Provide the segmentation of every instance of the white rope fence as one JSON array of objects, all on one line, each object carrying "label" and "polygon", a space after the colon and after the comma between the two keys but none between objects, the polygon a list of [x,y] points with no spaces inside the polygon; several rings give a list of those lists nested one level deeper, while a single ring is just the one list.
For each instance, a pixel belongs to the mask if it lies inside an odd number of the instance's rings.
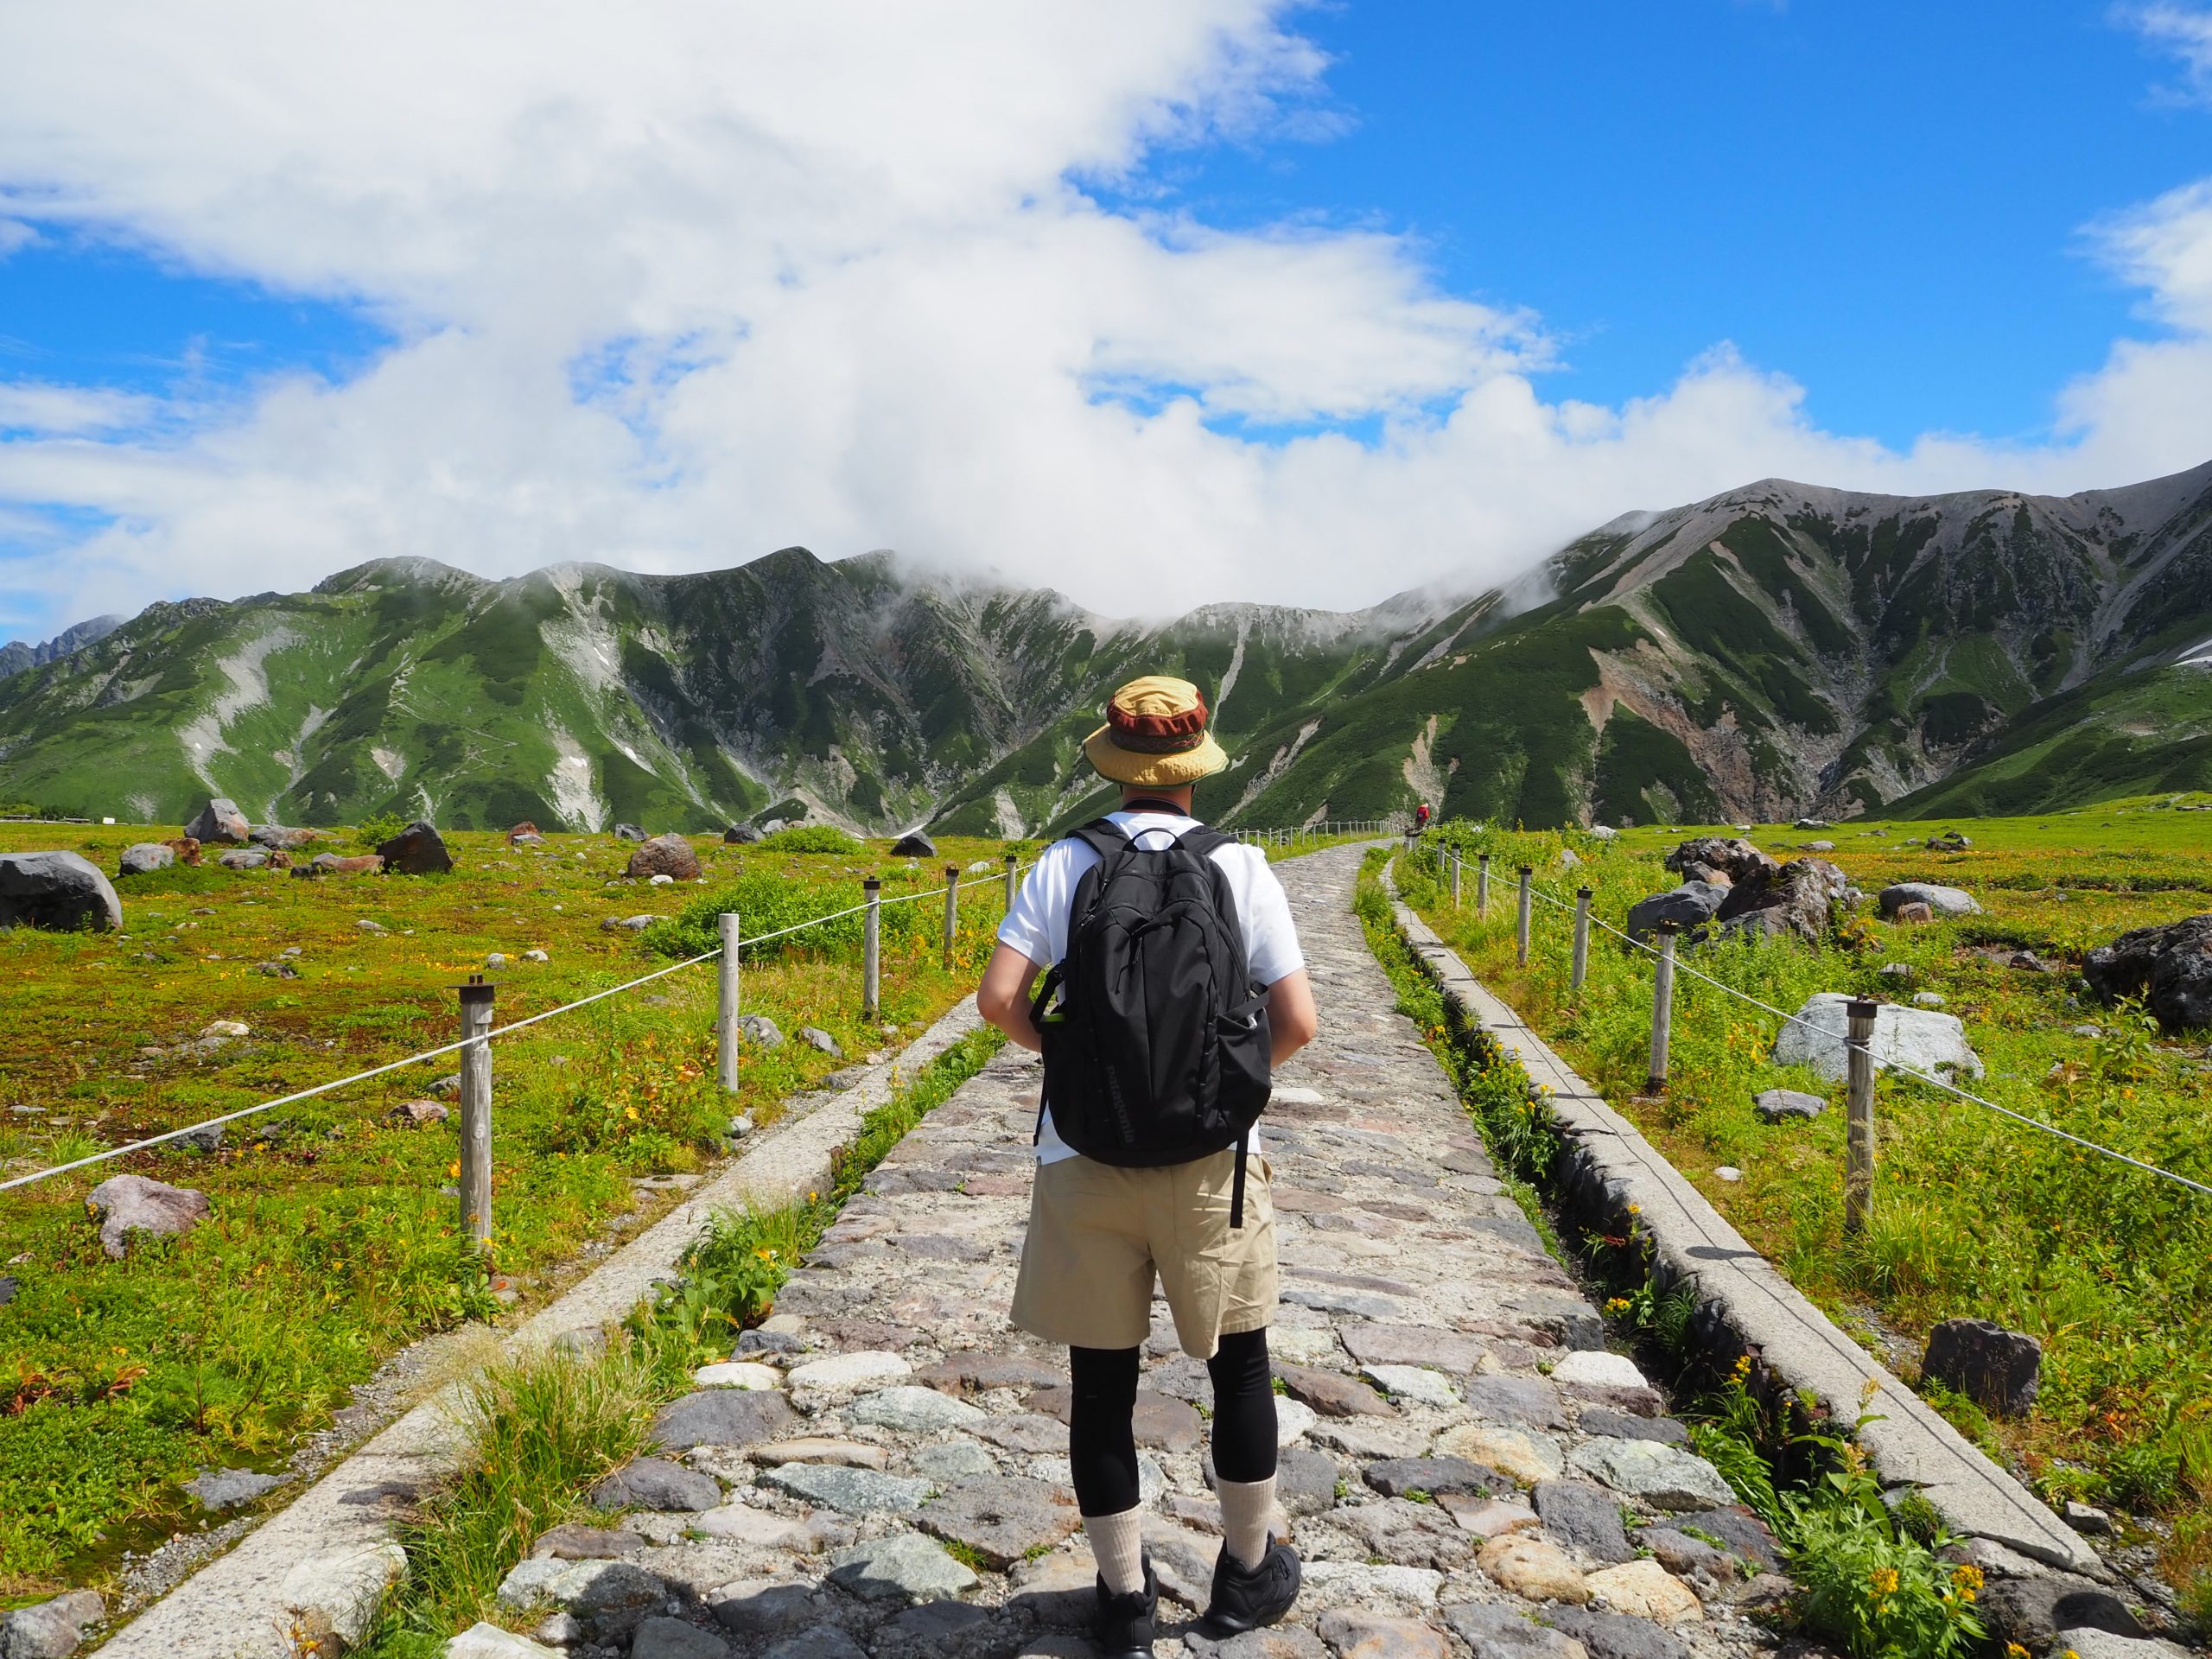
[{"label": "white rope fence", "polygon": [[[422,1052],[200,1122],[53,1166],[0,1181],[0,1193],[146,1149],[464,1051],[485,1052],[480,1046],[554,1018],[626,993],[724,955],[727,946],[717,947],[556,1007]],[[869,915],[865,949],[864,1006],[872,1019],[877,1001],[875,917],[884,906],[957,893],[960,884],[951,866],[944,887],[882,898],[875,877],[863,883],[871,892],[861,904],[814,917],[761,935],[739,938],[740,951],[856,914]],[[728,1034],[736,1028],[734,978],[725,988],[730,1006],[724,1009],[721,1027]],[[1009,854],[1004,879],[1010,905],[1022,866]],[[957,911],[947,906],[946,946],[949,954]],[[469,1076],[463,1071],[464,1095],[468,1092]],[[488,1126],[488,1098],[483,1103]],[[464,1124],[464,1152],[469,1140]],[[471,1115],[464,1100],[464,1120]]]},{"label": "white rope fence", "polygon": [[[1591,914],[1585,899],[1570,904],[1534,884],[1528,867],[1521,868],[1521,892],[1525,895],[1519,918],[1520,960],[1527,960],[1529,929],[1526,896],[1575,916],[1578,931],[1592,925],[1655,958],[1666,979],[1677,970],[1785,1022],[1799,1025],[1827,1038],[1835,1034],[1827,1027],[1767,1003],[1675,957],[1670,936],[1658,948]],[[1843,1039],[1846,1052],[1864,1054],[1873,1068],[1878,1066],[1910,1077],[2084,1150],[2130,1166],[2204,1196],[2212,1196],[2212,1185],[2135,1158],[1974,1094],[1946,1079],[1896,1060],[1878,1058],[1864,1039],[1854,1042],[1848,1035]],[[1458,894],[1457,853],[1448,879],[1445,868],[1445,849],[1433,844],[1428,849],[1437,867],[1440,883],[1448,880],[1455,900]],[[1663,1081],[1664,1038],[1660,1037],[1655,1047],[1654,1081]],[[1665,1018],[1662,1003],[1655,1010],[1655,1034],[1664,1029]],[[1576,940],[1577,963],[1586,959],[1586,943]],[[1485,901],[1489,855],[1484,855]]]}]

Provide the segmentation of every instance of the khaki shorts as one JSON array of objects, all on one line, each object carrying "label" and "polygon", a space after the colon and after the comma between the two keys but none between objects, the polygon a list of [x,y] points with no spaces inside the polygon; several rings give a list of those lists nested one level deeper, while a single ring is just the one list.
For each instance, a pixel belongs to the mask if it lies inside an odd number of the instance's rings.
[{"label": "khaki shorts", "polygon": [[1011,1318],[1015,1325],[1054,1344],[1102,1349],[1137,1347],[1149,1336],[1155,1274],[1161,1283],[1184,1352],[1204,1360],[1217,1352],[1219,1337],[1263,1328],[1272,1323],[1279,1287],[1269,1166],[1262,1156],[1248,1157],[1243,1229],[1229,1227],[1236,1152],[1230,1148],[1187,1163],[1158,1168],[1123,1168],[1076,1156],[1039,1166]]}]

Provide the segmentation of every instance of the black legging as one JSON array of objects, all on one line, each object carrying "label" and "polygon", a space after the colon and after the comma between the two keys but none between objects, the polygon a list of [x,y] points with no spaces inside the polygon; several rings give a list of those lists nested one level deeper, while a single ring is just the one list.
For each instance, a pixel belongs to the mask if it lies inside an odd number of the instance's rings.
[{"label": "black legging", "polygon": [[[1139,1482],[1132,1419],[1139,1375],[1138,1349],[1101,1350],[1076,1347],[1070,1350],[1071,1387],[1070,1445],[1072,1480],[1081,1514],[1089,1516],[1116,1515],[1138,1506]],[[1221,1338],[1216,1355],[1207,1363],[1215,1400],[1211,1431],[1213,1456],[1218,1478],[1242,1484],[1265,1480],[1277,1471],[1277,1425],[1265,1328]]]}]

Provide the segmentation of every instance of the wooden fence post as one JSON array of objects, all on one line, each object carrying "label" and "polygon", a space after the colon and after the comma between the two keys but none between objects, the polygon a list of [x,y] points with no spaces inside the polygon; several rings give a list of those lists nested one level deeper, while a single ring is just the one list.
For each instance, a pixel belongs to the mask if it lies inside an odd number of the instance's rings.
[{"label": "wooden fence post", "polygon": [[738,912],[723,912],[718,918],[721,951],[718,964],[718,1073],[721,1087],[727,1092],[734,1094],[739,1089],[741,918]]},{"label": "wooden fence post", "polygon": [[865,900],[863,951],[863,1018],[874,1021],[879,1011],[880,960],[880,880],[870,875],[863,880]]},{"label": "wooden fence post", "polygon": [[1452,849],[1451,893],[1453,907],[1459,909],[1461,900],[1461,887],[1462,858],[1459,849]]},{"label": "wooden fence post", "polygon": [[1879,1007],[1874,1001],[1860,998],[1847,1003],[1847,1154],[1844,1225],[1847,1235],[1863,1235],[1872,1220],[1875,1157],[1874,1091],[1875,1065],[1872,1050]]},{"label": "wooden fence post", "polygon": [[1484,852],[1478,855],[1477,885],[1477,911],[1478,919],[1487,919],[1489,902],[1491,854]]},{"label": "wooden fence post", "polygon": [[488,1246],[492,1234],[492,1068],[487,1037],[493,1018],[494,987],[474,974],[460,989],[461,1039],[467,1046],[461,1050],[459,1204],[461,1227],[480,1247]]},{"label": "wooden fence post", "polygon": [[1592,891],[1588,886],[1578,887],[1575,918],[1571,979],[1571,989],[1579,996],[1586,977],[1591,907]]},{"label": "wooden fence post", "polygon": [[1663,1092],[1668,1080],[1672,998],[1678,925],[1669,921],[1659,925],[1658,953],[1655,979],[1655,995],[1647,1093],[1656,1095]]},{"label": "wooden fence post", "polygon": [[1518,883],[1516,933],[1516,963],[1525,968],[1529,957],[1532,917],[1532,867],[1524,863],[1518,869]]},{"label": "wooden fence post", "polygon": [[1018,890],[1017,879],[1018,853],[1009,852],[1005,855],[1004,895],[1006,911],[1010,913],[1016,899]]},{"label": "wooden fence post", "polygon": [[946,885],[943,948],[944,968],[949,971],[953,968],[958,920],[958,888],[961,868],[956,863],[945,866]]}]

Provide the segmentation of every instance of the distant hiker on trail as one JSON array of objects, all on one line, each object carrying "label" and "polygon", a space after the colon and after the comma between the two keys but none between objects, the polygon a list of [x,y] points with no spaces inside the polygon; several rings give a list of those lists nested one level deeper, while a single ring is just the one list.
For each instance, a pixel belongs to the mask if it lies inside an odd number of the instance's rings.
[{"label": "distant hiker on trail", "polygon": [[1430,806],[1424,801],[1417,806],[1415,816],[1415,828],[1416,833],[1425,830],[1430,823],[1432,814]]},{"label": "distant hiker on trail", "polygon": [[1227,765],[1198,688],[1181,679],[1148,676],[1121,687],[1084,750],[1094,768],[1122,787],[1122,806],[1044,851],[1005,919],[976,997],[985,1019],[1046,1058],[1031,1217],[1010,1317],[1022,1330],[1070,1348],[1071,1480],[1098,1568],[1099,1643],[1110,1659],[1151,1654],[1159,1585],[1141,1548],[1139,1477],[1132,1419],[1155,1274],[1162,1284],[1183,1351],[1208,1363],[1214,1398],[1211,1435],[1224,1540],[1202,1628],[1218,1639],[1280,1620],[1297,1597],[1299,1558],[1273,1535],[1278,1433],[1267,1334],[1278,1295],[1271,1178],[1254,1125],[1268,1098],[1272,1068],[1313,1039],[1317,1015],[1286,894],[1262,852],[1201,824],[1190,814],[1193,784]]}]

